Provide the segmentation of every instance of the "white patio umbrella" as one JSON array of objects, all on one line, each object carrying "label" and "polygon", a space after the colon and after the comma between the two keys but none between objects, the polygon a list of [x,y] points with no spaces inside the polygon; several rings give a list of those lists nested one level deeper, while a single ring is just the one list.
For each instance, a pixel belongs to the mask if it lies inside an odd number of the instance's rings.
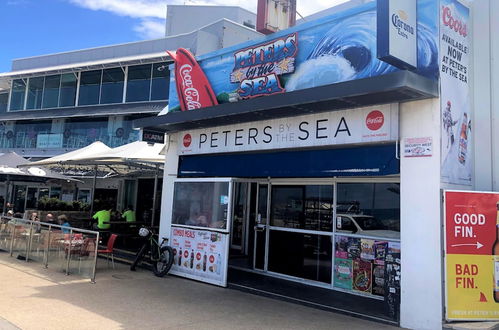
[{"label": "white patio umbrella", "polygon": [[97,164],[105,163],[108,164],[131,164],[135,163],[144,164],[164,164],[165,158],[161,153],[164,147],[164,144],[149,144],[143,141],[136,141],[110,150],[88,156],[86,159],[89,163],[95,162]]},{"label": "white patio umbrella", "polygon": [[[93,195],[94,197],[98,168],[120,174],[129,173],[133,170],[139,169],[152,171],[153,169],[155,173],[152,219],[154,222],[157,194],[158,177],[160,168],[164,163],[166,157],[160,153],[164,150],[164,144],[148,144],[147,142],[139,141],[134,142],[115,148],[109,148],[104,143],[97,141],[86,147],[37,162],[33,162],[32,165],[45,165],[49,167],[68,168],[78,166],[93,169],[94,173],[93,182]],[[91,212],[93,212],[93,199],[92,197]]]},{"label": "white patio umbrella", "polygon": [[47,166],[52,167],[60,165],[75,164],[79,164],[79,161],[87,159],[93,155],[108,152],[112,149],[103,143],[99,141],[97,141],[87,146],[73,151],[72,151],[49,158],[31,163],[32,166]]}]

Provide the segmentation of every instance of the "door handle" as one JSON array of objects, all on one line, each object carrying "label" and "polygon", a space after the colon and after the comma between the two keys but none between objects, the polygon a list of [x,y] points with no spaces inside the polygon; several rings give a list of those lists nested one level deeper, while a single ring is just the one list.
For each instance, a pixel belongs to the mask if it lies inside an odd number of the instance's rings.
[{"label": "door handle", "polygon": [[264,226],[256,226],[255,225],[254,230],[260,232],[264,232],[266,227]]}]

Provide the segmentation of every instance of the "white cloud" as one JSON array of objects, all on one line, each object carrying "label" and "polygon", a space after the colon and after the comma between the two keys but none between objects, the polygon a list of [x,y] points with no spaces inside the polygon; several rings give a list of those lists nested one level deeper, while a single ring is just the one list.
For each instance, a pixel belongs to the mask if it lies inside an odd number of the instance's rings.
[{"label": "white cloud", "polygon": [[137,33],[144,39],[154,39],[163,37],[165,34],[165,20],[142,19],[140,23],[134,26],[133,30]]},{"label": "white cloud", "polygon": [[68,1],[86,9],[107,11],[122,16],[127,16],[135,18],[155,18],[166,19],[166,2],[163,0],[70,0]]},{"label": "white cloud", "polygon": [[[106,11],[121,16],[125,16],[141,20],[134,26],[134,30],[143,38],[156,38],[164,35],[164,29],[166,14],[166,5],[171,4],[182,5],[180,4],[193,5],[215,5],[238,6],[256,12],[257,0],[248,1],[246,0],[147,0],[66,0],[75,5],[92,10],[97,10]],[[297,10],[301,15],[306,16],[349,0],[297,0]],[[24,1],[22,0],[8,0],[11,1]]]}]

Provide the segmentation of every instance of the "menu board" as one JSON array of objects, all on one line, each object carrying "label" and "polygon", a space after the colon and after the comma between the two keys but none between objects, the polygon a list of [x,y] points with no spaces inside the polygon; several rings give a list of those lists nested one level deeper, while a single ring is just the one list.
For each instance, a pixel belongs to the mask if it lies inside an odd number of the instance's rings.
[{"label": "menu board", "polygon": [[214,231],[193,229],[178,227],[172,227],[170,240],[174,253],[174,261],[170,273],[180,276],[221,286],[226,286],[228,239],[228,234]]}]

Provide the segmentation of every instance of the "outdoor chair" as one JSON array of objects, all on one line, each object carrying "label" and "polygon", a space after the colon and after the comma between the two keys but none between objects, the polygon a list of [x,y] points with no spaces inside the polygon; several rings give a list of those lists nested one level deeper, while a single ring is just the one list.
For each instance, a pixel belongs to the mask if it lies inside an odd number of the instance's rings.
[{"label": "outdoor chair", "polygon": [[78,257],[78,271],[80,274],[81,270],[81,265],[82,259],[90,257],[91,255],[95,250],[96,239],[94,238],[85,238],[83,243],[80,248],[80,249],[74,251],[74,255]]},{"label": "outdoor chair", "polygon": [[109,258],[111,257],[113,268],[114,269],[115,268],[114,261],[114,252],[113,254],[114,248],[114,244],[116,239],[118,235],[114,234],[112,234],[108,240],[107,244],[107,248],[102,250],[98,250],[97,253],[100,254],[105,254],[107,257],[107,264],[109,267]]}]

